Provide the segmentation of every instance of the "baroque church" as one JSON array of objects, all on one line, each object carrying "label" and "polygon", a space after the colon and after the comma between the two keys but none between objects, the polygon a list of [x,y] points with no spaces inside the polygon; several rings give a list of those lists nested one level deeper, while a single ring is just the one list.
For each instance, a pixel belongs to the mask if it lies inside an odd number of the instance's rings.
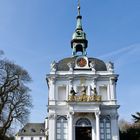
[{"label": "baroque church", "polygon": [[114,73],[114,67],[112,62],[107,63],[97,58],[88,57],[86,50],[88,46],[88,41],[85,33],[82,27],[82,17],[80,11],[80,2],[78,5],[78,14],[76,19],[77,21],[75,32],[73,33],[71,42],[72,56],[63,59],[57,62],[54,61],[51,65],[51,70],[46,79],[48,87],[48,117],[46,118],[44,123],[37,124],[33,123],[28,123],[18,132],[16,136],[16,140],[80,140],[119,140],[118,115],[118,111],[119,105],[117,104],[116,93],[116,86],[118,75]]}]

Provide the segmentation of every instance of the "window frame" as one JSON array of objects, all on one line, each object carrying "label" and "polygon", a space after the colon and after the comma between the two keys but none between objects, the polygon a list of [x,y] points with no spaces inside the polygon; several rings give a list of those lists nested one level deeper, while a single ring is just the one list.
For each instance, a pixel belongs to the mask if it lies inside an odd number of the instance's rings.
[{"label": "window frame", "polygon": [[[112,136],[111,131],[111,121],[109,116],[105,116],[107,117],[101,117],[100,120],[100,139],[103,140],[111,140]],[[109,138],[106,137],[110,136],[109,137]]]},{"label": "window frame", "polygon": [[68,136],[68,121],[66,117],[64,116],[58,116],[56,122],[57,120],[56,125],[56,140],[62,140],[60,139],[67,140]]}]

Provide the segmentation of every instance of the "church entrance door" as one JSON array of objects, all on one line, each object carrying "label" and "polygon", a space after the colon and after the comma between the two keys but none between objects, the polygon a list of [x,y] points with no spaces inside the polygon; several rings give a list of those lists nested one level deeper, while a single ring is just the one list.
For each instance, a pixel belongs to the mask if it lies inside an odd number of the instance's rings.
[{"label": "church entrance door", "polygon": [[76,127],[76,140],[92,140],[92,138],[91,127]]},{"label": "church entrance door", "polygon": [[75,132],[75,136],[76,140],[92,140],[92,129],[90,120],[86,118],[80,118],[76,123]]}]

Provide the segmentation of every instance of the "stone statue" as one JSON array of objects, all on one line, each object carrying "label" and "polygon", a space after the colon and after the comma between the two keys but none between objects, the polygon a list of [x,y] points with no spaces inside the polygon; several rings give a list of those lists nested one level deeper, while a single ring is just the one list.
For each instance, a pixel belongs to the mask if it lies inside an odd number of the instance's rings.
[{"label": "stone statue", "polygon": [[114,64],[112,62],[108,62],[110,63],[107,63],[107,67],[108,71],[113,72],[114,70]]},{"label": "stone statue", "polygon": [[90,61],[90,65],[89,63],[91,69],[93,70],[91,71],[95,71],[95,62],[93,60],[91,63]]},{"label": "stone statue", "polygon": [[86,89],[88,89],[84,86],[83,86],[81,91],[82,95],[86,95]]},{"label": "stone statue", "polygon": [[55,72],[57,68],[57,64],[54,60],[51,64],[51,71],[54,71]]},{"label": "stone statue", "polygon": [[74,96],[77,94],[73,88],[73,86],[70,91],[70,95],[71,94]]},{"label": "stone statue", "polygon": [[95,86],[93,90],[91,87],[91,90],[93,94],[93,95],[97,95],[97,90]]},{"label": "stone statue", "polygon": [[69,71],[73,71],[73,64],[70,62],[67,64],[69,68]]}]

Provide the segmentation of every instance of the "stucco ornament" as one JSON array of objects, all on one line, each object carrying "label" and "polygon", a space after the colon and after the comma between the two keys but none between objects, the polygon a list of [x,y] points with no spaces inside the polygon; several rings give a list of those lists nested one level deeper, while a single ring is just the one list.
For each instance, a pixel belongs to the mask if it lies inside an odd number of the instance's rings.
[{"label": "stucco ornament", "polygon": [[69,71],[73,71],[73,65],[70,61],[68,64],[67,62],[68,68],[69,66]]}]

